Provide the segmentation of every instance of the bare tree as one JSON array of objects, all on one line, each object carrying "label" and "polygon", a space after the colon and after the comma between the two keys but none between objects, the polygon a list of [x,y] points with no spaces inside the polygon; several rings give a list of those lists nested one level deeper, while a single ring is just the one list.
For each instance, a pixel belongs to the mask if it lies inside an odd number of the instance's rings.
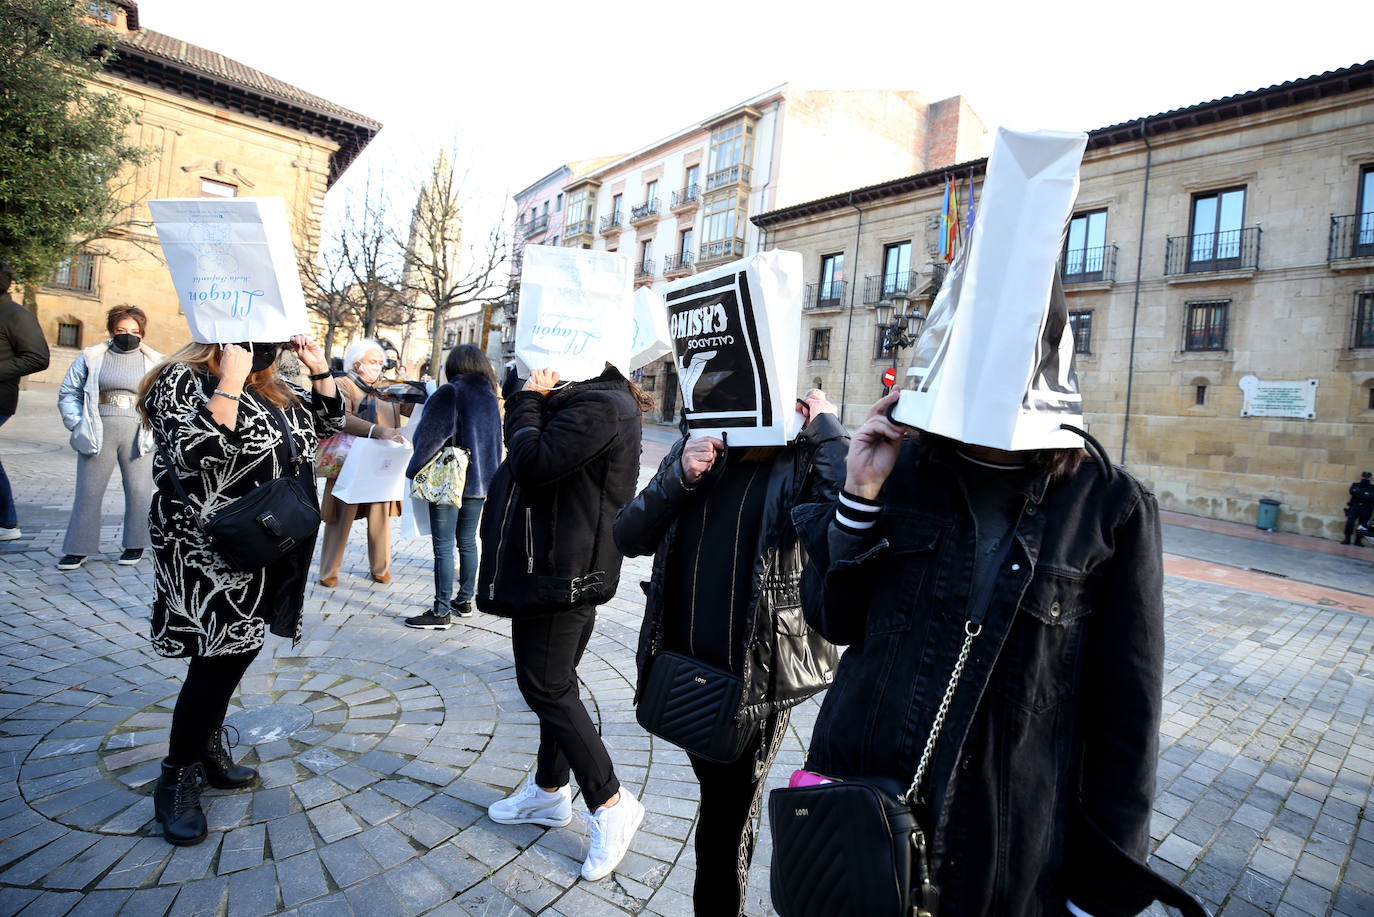
[{"label": "bare tree", "polygon": [[351,278],[338,245],[330,245],[317,253],[308,250],[298,254],[298,266],[305,285],[307,308],[324,322],[326,329],[323,345],[325,358],[331,357],[336,335],[340,331],[349,331],[355,324],[358,306],[351,300]]},{"label": "bare tree", "polygon": [[436,370],[442,363],[444,321],[461,307],[479,304],[482,316],[481,346],[485,350],[494,312],[504,299],[507,291],[504,267],[508,252],[508,244],[502,226],[494,228],[482,246],[465,249],[462,244],[462,183],[455,174],[446,154],[441,153],[419,194],[413,211],[408,237],[403,247],[402,287],[412,296],[411,305],[418,313],[428,313],[431,341],[430,366]]},{"label": "bare tree", "polygon": [[360,196],[349,201],[345,206],[342,229],[338,240],[342,265],[350,280],[350,301],[364,337],[375,338],[379,324],[400,325],[406,322],[406,303],[401,291],[399,273],[404,263],[388,220],[388,208],[385,196],[374,184],[370,172]]}]

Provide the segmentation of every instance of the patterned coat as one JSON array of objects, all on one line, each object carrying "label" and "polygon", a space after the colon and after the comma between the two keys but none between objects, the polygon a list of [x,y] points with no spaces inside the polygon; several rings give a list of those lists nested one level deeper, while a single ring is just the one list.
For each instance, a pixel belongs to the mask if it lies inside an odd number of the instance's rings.
[{"label": "patterned coat", "polygon": [[[316,539],[307,539],[290,555],[262,570],[246,572],[233,569],[213,550],[177,494],[170,475],[178,474],[193,511],[205,517],[279,475],[289,456],[280,427],[264,402],[246,389],[241,398],[235,431],[217,424],[206,407],[218,379],[181,362],[165,367],[149,392],[147,408],[157,446],[153,469],[156,488],[149,517],[156,589],[151,619],[153,647],[159,655],[176,657],[239,654],[260,648],[267,629],[280,636],[300,637],[304,591]],[[301,481],[314,493],[313,462],[319,440],[342,429],[343,401],[292,387],[301,403],[284,410],[300,460]]]}]

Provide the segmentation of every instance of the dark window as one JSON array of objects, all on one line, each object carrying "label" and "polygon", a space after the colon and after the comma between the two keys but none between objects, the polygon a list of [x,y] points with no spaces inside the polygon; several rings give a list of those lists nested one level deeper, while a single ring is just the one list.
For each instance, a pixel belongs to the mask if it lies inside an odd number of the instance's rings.
[{"label": "dark window", "polygon": [[1374,254],[1374,165],[1365,165],[1361,170],[1357,195],[1357,218],[1356,243],[1360,254]]},{"label": "dark window", "polygon": [[1352,346],[1356,348],[1367,348],[1374,347],[1374,290],[1357,291],[1354,313],[1354,330]]},{"label": "dark window", "polygon": [[821,265],[820,284],[817,297],[818,302],[829,303],[836,302],[840,299],[844,280],[844,253],[839,253],[822,256]]},{"label": "dark window", "polygon": [[693,228],[688,228],[680,231],[680,241],[678,253],[680,265],[685,265],[690,259],[693,251],[694,237],[694,232]]},{"label": "dark window", "polygon": [[1074,354],[1091,354],[1092,310],[1087,310],[1069,312],[1069,319],[1070,327],[1074,337]]},{"label": "dark window", "polygon": [[654,391],[656,388],[657,376],[645,375],[639,384],[644,391]]},{"label": "dark window", "polygon": [[611,208],[612,223],[619,222],[622,209],[622,203],[623,195],[617,194],[612,197]]},{"label": "dark window", "polygon": [[1070,222],[1064,257],[1062,274],[1066,282],[1102,280],[1106,250],[1105,234],[1107,222],[1107,210],[1101,210],[1074,216]]},{"label": "dark window", "polygon": [[90,253],[82,253],[73,258],[63,260],[54,272],[49,285],[55,288],[90,293],[95,291],[95,275],[96,257]]},{"label": "dark window", "polygon": [[1229,300],[1188,303],[1184,342],[1184,351],[1217,351],[1226,349]]},{"label": "dark window", "polygon": [[889,332],[884,329],[878,329],[878,337],[875,343],[874,359],[890,360],[894,358],[896,353],[895,348],[891,346]]},{"label": "dark window", "polygon": [[1196,386],[1195,393],[1195,406],[1205,406],[1207,386],[1200,384]]},{"label": "dark window", "polygon": [[444,345],[446,347],[453,347],[457,343],[456,336],[456,330],[450,329],[445,332]]},{"label": "dark window", "polygon": [[1374,410],[1374,386],[1371,386],[1368,391],[1369,398],[1368,399],[1368,410]]},{"label": "dark window", "polygon": [[81,327],[79,323],[58,322],[57,345],[61,347],[76,348],[81,348]]},{"label": "dark window", "polygon": [[564,196],[561,192],[556,195],[555,212],[562,212],[563,208],[563,200]]},{"label": "dark window", "polygon": [[884,246],[883,298],[887,298],[896,293],[909,293],[911,266],[911,242],[907,241],[900,243]]},{"label": "dark window", "polygon": [[829,360],[831,328],[817,328],[812,330],[811,336],[810,359],[814,361]]},{"label": "dark window", "polygon": [[1240,266],[1245,197],[1245,187],[1194,196],[1189,247],[1190,270],[1220,270]]}]

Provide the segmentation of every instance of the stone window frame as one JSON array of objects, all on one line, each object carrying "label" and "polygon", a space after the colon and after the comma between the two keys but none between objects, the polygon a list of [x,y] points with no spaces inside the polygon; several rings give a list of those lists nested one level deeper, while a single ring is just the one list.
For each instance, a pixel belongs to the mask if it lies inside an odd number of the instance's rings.
[{"label": "stone window frame", "polygon": [[832,332],[829,326],[812,328],[808,350],[810,362],[829,362]]},{"label": "stone window frame", "polygon": [[1374,348],[1374,289],[1357,290],[1354,295],[1350,345],[1351,349],[1365,349]]},{"label": "stone window frame", "polygon": [[[1068,313],[1068,319],[1074,342],[1073,351],[1075,355],[1085,356],[1093,354],[1091,348],[1092,340],[1093,309],[1070,309]],[[1078,319],[1080,323],[1074,321]],[[1086,322],[1081,321],[1086,318]]]},{"label": "stone window frame", "polygon": [[[1210,299],[1185,302],[1182,349],[1185,352],[1224,352],[1228,350],[1231,299]],[[1210,335],[1219,326],[1221,339],[1212,343]],[[1195,315],[1205,316],[1201,328],[1197,328],[1194,320]],[[1200,333],[1201,337],[1200,344],[1195,336]],[[1220,322],[1214,318],[1220,314]]]}]

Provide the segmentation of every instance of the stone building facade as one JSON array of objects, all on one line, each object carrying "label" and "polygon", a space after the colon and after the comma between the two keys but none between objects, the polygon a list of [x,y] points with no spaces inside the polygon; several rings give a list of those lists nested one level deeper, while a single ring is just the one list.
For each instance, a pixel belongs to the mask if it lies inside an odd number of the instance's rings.
[{"label": "stone building facade", "polygon": [[[1374,61],[1091,131],[1061,267],[1076,335],[1077,365],[1090,431],[1124,464],[1154,488],[1164,508],[1225,520],[1255,522],[1261,498],[1280,502],[1279,529],[1340,538],[1347,487],[1374,458]],[[843,408],[845,422],[852,428],[882,391],[880,373],[893,359],[882,351],[872,305],[892,278],[883,268],[893,245],[912,245],[910,296],[924,311],[938,285],[941,263],[929,255],[932,221],[938,222],[945,178],[979,179],[985,163],[930,171],[759,215],[754,222],[768,233],[768,246],[802,251],[813,290],[823,283],[825,258],[842,252],[865,282],[832,299],[808,298],[802,326],[802,388],[820,383]],[[1242,387],[1316,388],[1312,416],[1257,416]]]},{"label": "stone building facade", "polygon": [[140,306],[149,316],[147,342],[168,354],[189,342],[189,334],[146,205],[146,200],[168,197],[223,196],[280,196],[296,219],[295,242],[307,256],[317,249],[323,195],[382,127],[377,122],[213,52],[143,27],[134,0],[118,0],[104,7],[92,5],[92,25],[110,29],[117,37],[117,53],[98,78],[98,87],[118,94],[137,114],[129,129],[131,140],[152,153],[126,184],[131,215],[126,225],[65,264],[37,292],[38,317],[54,354],[50,367],[35,381],[59,382],[81,348],[106,339],[104,312],[124,303]]},{"label": "stone building facade", "polygon": [[[986,128],[961,96],[929,104],[918,92],[898,90],[832,91],[803,89],[784,84],[689,125],[632,153],[574,172],[554,171],[527,190],[517,225],[542,226],[543,204],[535,198],[553,192],[561,225],[531,242],[623,252],[635,263],[635,286],[662,284],[758,251],[763,236],[750,216],[884,176],[972,159],[982,154]],[[656,420],[673,421],[682,403],[671,358],[644,366],[639,379],[658,404]]]}]

